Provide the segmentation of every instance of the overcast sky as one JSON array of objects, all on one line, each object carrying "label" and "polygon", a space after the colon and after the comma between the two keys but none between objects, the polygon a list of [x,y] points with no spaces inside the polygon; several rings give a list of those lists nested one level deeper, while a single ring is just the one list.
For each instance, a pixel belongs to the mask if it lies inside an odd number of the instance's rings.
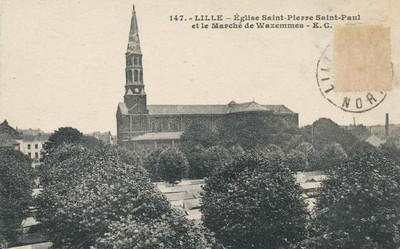
[{"label": "overcast sky", "polygon": [[[176,0],[139,0],[135,1],[144,66],[144,80],[148,104],[226,104],[232,100],[237,102],[256,101],[261,104],[282,104],[299,113],[301,126],[311,123],[321,117],[328,117],[340,124],[351,124],[354,116],[357,123],[372,124],[384,124],[384,113],[389,112],[393,123],[400,123],[400,88],[397,84],[381,105],[370,111],[362,114],[347,113],[332,105],[320,94],[315,77],[316,64],[324,49],[332,43],[332,29],[303,29],[197,30],[191,28],[191,22],[170,22],[170,15],[221,14],[231,17],[235,14],[267,15],[294,14],[298,15],[333,14],[361,15],[363,23],[383,23],[391,28],[392,59],[395,75],[394,81],[399,82],[399,49],[400,21],[393,13],[400,11],[399,4],[395,0],[391,6],[383,1],[333,1],[337,5],[328,5],[322,0],[285,1],[240,0],[210,0],[198,1]],[[125,58],[133,0],[1,0],[1,49],[0,120],[7,119],[11,125],[23,128],[40,128],[45,131],[51,131],[63,126],[72,126],[84,132],[105,131],[116,133],[115,115],[118,102],[123,101],[125,78]]]}]

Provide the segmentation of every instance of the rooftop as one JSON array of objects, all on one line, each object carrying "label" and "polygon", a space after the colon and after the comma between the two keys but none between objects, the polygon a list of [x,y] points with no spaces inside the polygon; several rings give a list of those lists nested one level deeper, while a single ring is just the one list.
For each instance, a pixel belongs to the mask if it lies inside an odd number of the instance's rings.
[{"label": "rooftop", "polygon": [[[237,103],[233,101],[226,105],[148,105],[147,107],[150,115],[193,115],[204,114],[202,115],[211,114],[225,114],[232,113],[249,112],[253,112],[257,111],[279,113],[286,114],[290,114],[295,113],[283,105],[261,105],[254,101],[250,102],[242,103]],[[123,114],[128,114],[128,109],[124,103],[119,103],[119,108]]]}]

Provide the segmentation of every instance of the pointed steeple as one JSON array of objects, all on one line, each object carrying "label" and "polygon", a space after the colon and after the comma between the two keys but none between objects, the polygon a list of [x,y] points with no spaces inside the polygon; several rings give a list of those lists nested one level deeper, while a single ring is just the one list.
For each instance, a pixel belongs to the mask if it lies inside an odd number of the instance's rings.
[{"label": "pointed steeple", "polygon": [[141,54],[141,51],[139,37],[139,33],[137,20],[136,16],[135,7],[133,4],[133,8],[131,22],[129,37],[128,45],[127,50],[127,54],[132,53],[137,54]]},{"label": "pointed steeple", "polygon": [[[144,114],[148,113],[147,106],[147,97],[144,88],[143,73],[142,54],[140,46],[138,31],[138,24],[135,10],[135,6],[133,6],[132,16],[130,30],[129,35],[129,39],[126,56],[126,79],[124,101],[130,113],[135,114]],[[141,106],[141,108],[131,108],[134,106]]]}]

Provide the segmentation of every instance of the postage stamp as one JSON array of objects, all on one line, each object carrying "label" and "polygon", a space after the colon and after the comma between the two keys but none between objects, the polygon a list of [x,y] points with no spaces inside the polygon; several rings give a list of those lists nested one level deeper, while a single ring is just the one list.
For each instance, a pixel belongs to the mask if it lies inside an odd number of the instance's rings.
[{"label": "postage stamp", "polygon": [[392,86],[393,73],[390,54],[390,28],[379,25],[350,25],[335,27],[333,46],[330,45],[325,49],[317,63],[316,77],[318,85],[322,95],[331,103],[346,112],[360,113],[368,111],[376,107],[385,100],[388,91],[390,91]]}]

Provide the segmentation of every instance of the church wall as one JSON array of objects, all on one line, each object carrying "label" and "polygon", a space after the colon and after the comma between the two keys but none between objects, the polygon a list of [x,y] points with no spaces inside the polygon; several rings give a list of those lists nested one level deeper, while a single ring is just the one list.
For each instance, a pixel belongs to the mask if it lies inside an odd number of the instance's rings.
[{"label": "church wall", "polygon": [[130,150],[135,151],[139,153],[143,153],[145,154],[151,151],[156,148],[164,148],[172,146],[178,146],[179,144],[179,140],[145,140],[141,141],[124,141],[120,143],[120,145]]},{"label": "church wall", "polygon": [[224,115],[148,115],[148,132],[166,132],[183,131],[193,123],[200,123],[212,130],[216,130],[222,121]]},{"label": "church wall", "polygon": [[229,118],[237,119],[239,120],[245,116],[250,115],[258,115],[269,121],[274,120],[271,122],[283,122],[284,126],[298,127],[298,114],[292,113],[285,114],[281,113],[258,112],[256,113],[239,113],[216,115],[125,115],[117,116],[117,121],[118,137],[119,141],[125,140],[129,140],[131,137],[148,132],[171,132],[184,131],[193,123],[199,123],[216,132],[223,123],[224,119]]}]

